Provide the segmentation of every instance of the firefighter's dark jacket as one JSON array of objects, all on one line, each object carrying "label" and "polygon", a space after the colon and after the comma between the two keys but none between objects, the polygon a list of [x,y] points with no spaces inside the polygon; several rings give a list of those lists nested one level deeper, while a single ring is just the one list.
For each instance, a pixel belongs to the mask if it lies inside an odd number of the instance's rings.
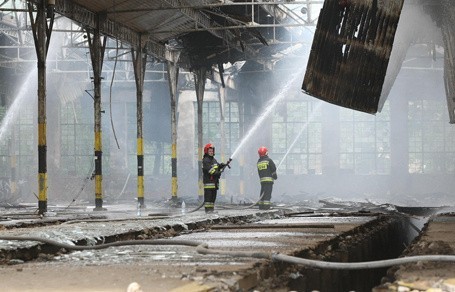
[{"label": "firefighter's dark jacket", "polygon": [[204,154],[203,161],[202,159],[203,180],[204,188],[207,189],[218,189],[219,180],[222,172],[222,167],[217,161],[214,157],[207,154]]},{"label": "firefighter's dark jacket", "polygon": [[261,157],[260,157],[257,163],[258,173],[260,178],[260,182],[263,183],[269,183],[273,184],[274,180],[276,180],[277,179],[276,166],[272,159],[271,159],[266,155]]}]

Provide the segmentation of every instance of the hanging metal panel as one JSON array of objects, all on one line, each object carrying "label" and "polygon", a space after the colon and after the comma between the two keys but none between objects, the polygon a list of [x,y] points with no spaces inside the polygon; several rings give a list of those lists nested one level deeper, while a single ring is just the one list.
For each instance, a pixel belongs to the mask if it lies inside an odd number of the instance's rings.
[{"label": "hanging metal panel", "polygon": [[396,31],[404,0],[326,0],[320,14],[302,87],[303,91],[312,96],[337,105],[373,114],[377,112],[380,97]]},{"label": "hanging metal panel", "polygon": [[444,11],[441,23],[444,42],[444,57],[445,61],[444,66],[444,77],[447,101],[448,108],[449,114],[449,121],[451,124],[455,124],[455,29],[453,24],[455,23],[455,9],[452,4],[449,4],[449,0],[442,2],[444,3],[443,10]]}]

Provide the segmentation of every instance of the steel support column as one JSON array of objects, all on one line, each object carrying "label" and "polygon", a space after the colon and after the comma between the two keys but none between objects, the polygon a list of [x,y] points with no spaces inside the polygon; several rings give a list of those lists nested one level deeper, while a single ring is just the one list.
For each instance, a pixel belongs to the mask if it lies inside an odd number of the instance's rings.
[{"label": "steel support column", "polygon": [[[46,60],[54,19],[54,15],[53,11],[54,7],[52,1],[46,0],[42,0],[36,3],[36,19],[33,12],[34,8],[32,3],[28,2],[28,7],[30,19],[32,26],[34,40],[37,57],[38,79],[38,193],[38,210],[39,214],[44,214],[47,210],[47,162],[46,129]],[[48,22],[46,17],[50,18]]]},{"label": "steel support column", "polygon": [[[220,84],[219,89],[219,94],[220,114],[220,147],[221,162],[223,162],[227,160],[225,157],[225,146],[226,142],[225,131],[225,106],[226,88]],[[220,179],[220,193],[223,197],[226,193],[226,180],[224,175]]]},{"label": "steel support column", "polygon": [[101,82],[102,78],[101,76],[105,49],[107,40],[105,35],[101,45],[100,22],[99,17],[97,23],[97,27],[93,32],[93,37],[87,29],[87,34],[93,71],[94,95],[94,140],[95,170],[94,174],[95,180],[95,206],[94,211],[98,211],[107,210],[103,207],[102,182],[102,137],[101,114]]},{"label": "steel support column", "polygon": [[144,200],[144,166],[143,143],[143,96],[144,80],[147,57],[143,47],[142,42],[140,42],[138,48],[132,50],[132,57],[135,77],[136,87],[137,113],[137,198],[139,207],[143,208],[145,207]]},{"label": "steel support column", "polygon": [[197,100],[197,115],[198,121],[197,126],[198,148],[198,187],[199,185],[198,192],[198,200],[203,201],[203,197],[204,193],[203,191],[202,168],[202,159],[203,153],[202,149],[203,145],[203,126],[202,122],[203,106],[203,102],[205,86],[206,78],[206,68],[202,67],[194,71],[194,76],[196,92]]},{"label": "steel support column", "polygon": [[172,151],[171,155],[172,171],[172,188],[171,190],[172,200],[176,201],[177,199],[178,186],[177,173],[177,108],[178,98],[177,85],[178,79],[179,69],[177,65],[178,58],[178,54],[171,59],[175,60],[173,62],[169,61],[167,63],[167,69],[169,85],[170,89],[171,109],[171,120],[172,142]]}]

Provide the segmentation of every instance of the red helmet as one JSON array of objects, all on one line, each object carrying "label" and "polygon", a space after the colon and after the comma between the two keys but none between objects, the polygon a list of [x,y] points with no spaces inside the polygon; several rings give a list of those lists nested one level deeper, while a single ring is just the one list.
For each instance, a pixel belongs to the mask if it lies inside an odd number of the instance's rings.
[{"label": "red helmet", "polygon": [[204,154],[208,154],[208,150],[211,148],[212,148],[215,154],[215,146],[213,144],[209,143],[205,145],[204,148]]},{"label": "red helmet", "polygon": [[268,149],[266,147],[262,146],[258,149],[258,153],[260,157],[264,156],[268,154]]}]

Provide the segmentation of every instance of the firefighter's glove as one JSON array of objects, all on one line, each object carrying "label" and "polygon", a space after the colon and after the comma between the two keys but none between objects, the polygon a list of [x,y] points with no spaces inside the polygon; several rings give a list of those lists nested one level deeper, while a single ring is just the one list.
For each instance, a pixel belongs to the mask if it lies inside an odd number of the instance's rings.
[{"label": "firefighter's glove", "polygon": [[277,173],[275,172],[273,173],[272,174],[272,178],[275,180],[277,180]]},{"label": "firefighter's glove", "polygon": [[228,165],[224,163],[220,163],[219,166],[220,170],[222,170]]}]

